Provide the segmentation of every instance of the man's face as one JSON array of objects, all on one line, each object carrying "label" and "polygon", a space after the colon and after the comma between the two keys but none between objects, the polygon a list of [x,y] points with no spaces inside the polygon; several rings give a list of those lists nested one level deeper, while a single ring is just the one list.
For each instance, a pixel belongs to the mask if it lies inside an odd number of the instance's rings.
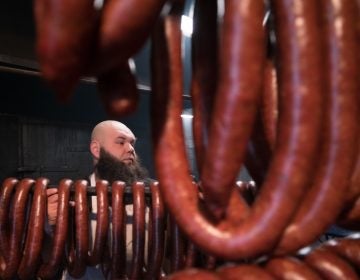
[{"label": "man's face", "polygon": [[120,161],[127,165],[131,165],[134,164],[136,157],[134,146],[136,140],[134,135],[130,132],[118,129],[114,129],[108,132],[109,134],[103,142],[102,147],[111,155]]}]

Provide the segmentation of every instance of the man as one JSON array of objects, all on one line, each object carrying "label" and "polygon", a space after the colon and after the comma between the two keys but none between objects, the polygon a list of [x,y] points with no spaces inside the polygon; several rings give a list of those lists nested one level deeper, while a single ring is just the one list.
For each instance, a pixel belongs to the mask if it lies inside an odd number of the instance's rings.
[{"label": "man", "polygon": [[[94,171],[90,176],[90,186],[96,186],[96,180],[106,180],[110,183],[116,180],[124,181],[127,185],[131,185],[134,181],[148,181],[146,169],[142,167],[138,158],[135,152],[135,147],[136,138],[132,131],[127,126],[120,122],[111,120],[107,120],[99,123],[94,128],[91,136],[90,149],[93,159],[94,167]],[[58,198],[57,189],[52,188],[47,190],[48,202],[47,211],[48,209],[48,220],[50,225],[56,224]],[[131,254],[132,246],[131,231],[132,233],[132,214],[133,210],[132,205],[126,205],[127,219],[126,233],[127,255]],[[99,266],[92,268],[88,268],[82,279],[105,279]],[[91,202],[91,211],[90,215],[92,236],[94,237],[96,224],[96,216],[97,210],[96,197],[93,196]],[[63,279],[72,279],[65,271]]]},{"label": "man", "polygon": [[95,168],[93,176],[97,179],[102,179],[111,182],[115,180],[121,180],[129,185],[135,181],[144,181],[147,177],[147,171],[140,165],[138,157],[136,155],[134,147],[136,139],[132,131],[125,125],[116,121],[104,121],[95,126],[92,133],[90,146],[90,150],[92,154]]}]

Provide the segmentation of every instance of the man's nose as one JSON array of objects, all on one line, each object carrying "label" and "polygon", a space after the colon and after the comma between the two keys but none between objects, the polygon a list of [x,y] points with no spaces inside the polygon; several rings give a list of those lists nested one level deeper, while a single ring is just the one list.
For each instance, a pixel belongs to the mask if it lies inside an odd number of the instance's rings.
[{"label": "man's nose", "polygon": [[129,143],[128,146],[128,152],[130,153],[134,153],[135,151],[135,150],[132,144]]}]

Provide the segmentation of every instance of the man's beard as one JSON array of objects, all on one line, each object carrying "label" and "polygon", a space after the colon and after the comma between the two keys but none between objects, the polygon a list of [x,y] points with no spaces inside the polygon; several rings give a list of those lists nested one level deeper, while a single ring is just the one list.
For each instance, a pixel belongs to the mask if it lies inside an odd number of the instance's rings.
[{"label": "man's beard", "polygon": [[98,162],[95,166],[95,171],[98,177],[103,180],[107,180],[110,184],[111,183],[117,180],[122,181],[126,183],[126,185],[130,185],[136,181],[144,181],[148,176],[147,170],[141,166],[140,160],[136,156],[133,163],[128,165],[118,159],[110,154],[105,149],[101,148],[100,151],[100,156]]}]

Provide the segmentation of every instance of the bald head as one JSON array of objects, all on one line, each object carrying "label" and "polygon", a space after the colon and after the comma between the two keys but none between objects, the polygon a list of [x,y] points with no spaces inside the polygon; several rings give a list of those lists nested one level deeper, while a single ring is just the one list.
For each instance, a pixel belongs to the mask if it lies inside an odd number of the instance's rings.
[{"label": "bald head", "polygon": [[98,160],[100,155],[100,148],[104,149],[113,156],[122,161],[130,164],[134,161],[135,157],[135,153],[134,146],[136,138],[132,131],[128,127],[122,123],[117,121],[112,120],[109,120],[98,123],[94,128],[92,132],[91,138],[90,149],[94,159],[95,164]]},{"label": "bald head", "polygon": [[107,120],[97,124],[94,128],[91,135],[91,141],[95,140],[100,142],[101,144],[105,141],[108,136],[110,132],[119,131],[117,132],[122,132],[126,134],[131,135],[135,137],[132,131],[124,124],[118,121],[111,120]]}]

